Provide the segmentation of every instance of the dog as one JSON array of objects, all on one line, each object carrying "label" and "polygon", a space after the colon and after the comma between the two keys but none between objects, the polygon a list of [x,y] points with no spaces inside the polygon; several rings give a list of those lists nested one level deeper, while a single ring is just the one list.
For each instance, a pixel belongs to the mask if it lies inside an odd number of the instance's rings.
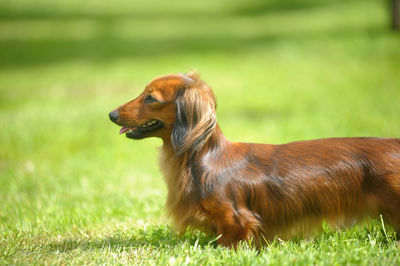
[{"label": "dog", "polygon": [[166,208],[178,232],[182,232],[189,227],[219,236],[217,243],[227,247],[236,247],[241,240],[253,241],[258,246],[277,238],[286,238],[312,231],[323,222],[345,224],[370,216],[381,215],[398,233],[400,229],[400,138],[335,138],[301,141],[280,145],[229,142],[222,133],[216,118],[216,98],[211,88],[194,73],[184,74],[162,76],[151,81],[140,96],[109,113],[110,120],[123,128],[118,132],[133,140],[151,137],[161,138],[163,142],[160,159],[161,168],[168,188]]}]

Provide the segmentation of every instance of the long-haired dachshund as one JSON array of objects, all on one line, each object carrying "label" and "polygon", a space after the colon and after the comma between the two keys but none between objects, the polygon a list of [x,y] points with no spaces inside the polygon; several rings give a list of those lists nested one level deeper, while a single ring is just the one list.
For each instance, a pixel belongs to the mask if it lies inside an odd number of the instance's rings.
[{"label": "long-haired dachshund", "polygon": [[121,126],[120,134],[125,133],[128,138],[139,139],[150,137],[160,137],[163,142],[161,153],[161,166],[168,188],[166,207],[178,231],[183,232],[188,226],[219,235],[218,243],[225,246],[236,246],[240,240],[254,240],[257,245],[278,237],[288,237],[311,229],[323,221],[345,223],[368,216],[382,214],[385,220],[392,225],[398,233],[400,229],[400,139],[370,138],[336,138],[294,142],[281,145],[242,143],[233,143],[226,139],[222,133],[216,119],[216,100],[211,88],[194,73],[182,75],[169,75],[153,79],[139,97],[119,107],[109,114],[110,120]]}]

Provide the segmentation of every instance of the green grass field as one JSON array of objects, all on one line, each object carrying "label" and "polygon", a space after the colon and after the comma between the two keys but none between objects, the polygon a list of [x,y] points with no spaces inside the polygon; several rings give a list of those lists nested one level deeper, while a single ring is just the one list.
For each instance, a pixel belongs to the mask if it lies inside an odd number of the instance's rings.
[{"label": "green grass field", "polygon": [[319,0],[243,1],[160,1],[89,1],[13,0],[0,3],[0,264],[128,264],[295,265],[323,264],[332,265],[400,265],[400,248],[393,231],[379,220],[371,220],[350,229],[333,230],[327,226],[312,239],[277,240],[258,252],[244,244],[236,251],[218,247],[213,237],[189,231],[180,237],[174,234],[164,213],[166,187],[157,163],[158,146],[162,143],[157,139],[134,141],[118,135],[119,128],[108,121],[108,111],[137,96],[154,76],[197,69],[203,78],[214,88],[218,101],[218,120],[226,136],[233,141],[280,143],[312,138],[364,136],[400,137],[400,35],[390,31],[385,1],[373,0],[327,1]]}]

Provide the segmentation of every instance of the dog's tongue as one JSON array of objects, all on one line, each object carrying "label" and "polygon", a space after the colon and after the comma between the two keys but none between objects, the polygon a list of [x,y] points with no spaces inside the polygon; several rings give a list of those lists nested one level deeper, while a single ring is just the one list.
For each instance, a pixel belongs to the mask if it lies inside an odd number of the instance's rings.
[{"label": "dog's tongue", "polygon": [[130,129],[128,128],[122,127],[119,132],[120,135],[124,133]]}]

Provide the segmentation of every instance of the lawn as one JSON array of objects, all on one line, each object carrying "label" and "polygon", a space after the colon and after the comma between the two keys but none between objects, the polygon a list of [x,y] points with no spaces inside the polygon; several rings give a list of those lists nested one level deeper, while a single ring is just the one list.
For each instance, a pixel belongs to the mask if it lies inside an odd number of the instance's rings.
[{"label": "lawn", "polygon": [[162,143],[157,139],[134,141],[118,135],[119,128],[109,121],[108,112],[139,94],[154,76],[197,69],[204,80],[214,88],[218,101],[218,121],[225,135],[232,141],[278,143],[314,138],[363,136],[400,137],[400,34],[390,31],[386,1],[374,0],[325,1],[321,0],[183,1],[140,0],[90,1],[13,0],[0,3],[0,264],[143,264],[292,265],[327,264],[400,265],[400,247],[392,229],[376,218],[349,229],[334,230],[328,227],[311,239],[276,240],[258,252],[244,243],[235,251],[217,246],[214,237],[207,237],[199,232],[188,231],[182,236],[174,235],[164,211],[166,189],[157,161],[158,148]]}]

